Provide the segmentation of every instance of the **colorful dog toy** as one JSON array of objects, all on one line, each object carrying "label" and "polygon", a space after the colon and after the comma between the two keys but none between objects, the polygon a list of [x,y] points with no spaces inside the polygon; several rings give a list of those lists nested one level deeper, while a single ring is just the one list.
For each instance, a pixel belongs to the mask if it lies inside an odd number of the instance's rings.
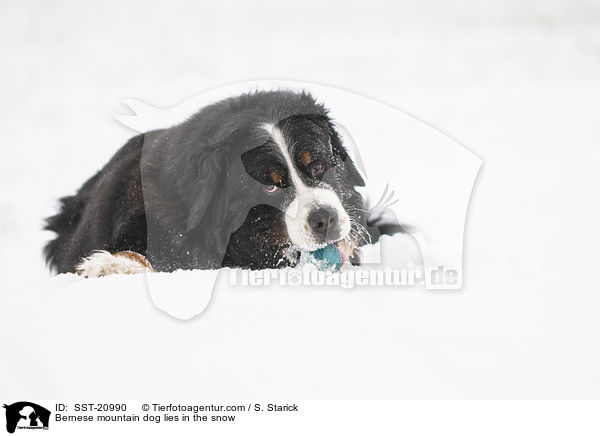
[{"label": "colorful dog toy", "polygon": [[339,270],[344,262],[344,256],[338,248],[338,247],[332,244],[326,246],[310,253],[312,257],[313,263],[323,270]]}]

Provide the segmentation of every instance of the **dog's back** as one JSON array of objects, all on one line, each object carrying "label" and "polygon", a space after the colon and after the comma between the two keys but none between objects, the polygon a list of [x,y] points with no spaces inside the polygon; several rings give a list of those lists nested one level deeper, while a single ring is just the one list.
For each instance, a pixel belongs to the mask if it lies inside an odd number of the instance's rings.
[{"label": "dog's back", "polygon": [[76,264],[95,250],[119,251],[133,250],[144,255],[146,248],[146,223],[140,173],[140,162],[144,139],[144,135],[138,135],[127,142],[104,167],[84,184],[75,195],[62,198],[59,213],[47,219],[45,229],[57,232],[57,237],[46,245],[44,251],[47,264],[59,273],[74,272]]}]

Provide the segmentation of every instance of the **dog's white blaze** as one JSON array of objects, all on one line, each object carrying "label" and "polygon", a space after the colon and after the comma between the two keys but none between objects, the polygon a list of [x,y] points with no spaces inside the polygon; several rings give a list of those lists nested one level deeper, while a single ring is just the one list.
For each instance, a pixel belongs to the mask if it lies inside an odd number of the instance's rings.
[{"label": "dog's white blaze", "polygon": [[346,238],[350,231],[351,225],[349,217],[336,193],[330,189],[318,187],[314,188],[306,186],[299,175],[289,153],[285,139],[281,130],[272,124],[265,124],[261,126],[266,130],[277,145],[288,167],[291,180],[296,189],[296,195],[285,211],[285,218],[288,235],[292,243],[301,249],[311,251],[316,250],[324,245],[316,241],[308,224],[308,215],[315,206],[328,206],[335,209],[339,217],[340,233],[340,239]]},{"label": "dog's white blaze", "polygon": [[298,174],[291,158],[289,154],[285,140],[282,133],[279,128],[272,126],[271,129],[271,136],[272,138],[279,148],[285,160],[290,172],[290,176],[295,187],[297,192],[303,191],[308,189],[301,179]]}]

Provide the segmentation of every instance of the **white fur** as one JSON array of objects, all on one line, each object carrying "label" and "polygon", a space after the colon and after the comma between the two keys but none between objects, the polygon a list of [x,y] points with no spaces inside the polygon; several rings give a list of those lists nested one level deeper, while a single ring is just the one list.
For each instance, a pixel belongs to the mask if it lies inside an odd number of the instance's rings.
[{"label": "white fur", "polygon": [[289,238],[293,244],[302,250],[313,251],[325,245],[316,241],[308,224],[308,214],[317,206],[328,206],[336,210],[339,218],[341,232],[339,240],[346,238],[350,232],[351,226],[350,219],[337,195],[332,189],[321,187],[312,188],[307,186],[303,183],[289,154],[287,145],[282,131],[278,128],[271,124],[264,124],[263,127],[270,135],[279,148],[287,164],[292,182],[296,190],[296,196],[285,210],[285,220]]},{"label": "white fur", "polygon": [[91,278],[104,276],[112,274],[135,274],[150,271],[146,266],[128,257],[120,255],[114,255],[106,251],[98,251],[88,257],[84,258],[82,262],[76,267],[78,274]]}]

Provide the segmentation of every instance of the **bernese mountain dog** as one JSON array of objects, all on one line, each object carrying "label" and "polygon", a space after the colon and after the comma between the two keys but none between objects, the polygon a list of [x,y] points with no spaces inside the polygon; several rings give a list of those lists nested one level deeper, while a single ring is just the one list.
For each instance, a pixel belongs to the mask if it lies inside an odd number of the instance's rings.
[{"label": "bernese mountain dog", "polygon": [[[86,276],[99,276],[114,273],[130,273],[148,270],[163,271],[233,267],[257,269],[295,266],[303,254],[333,243],[347,260],[359,264],[359,247],[380,234],[367,219],[365,202],[355,188],[364,182],[343,144],[325,107],[308,93],[281,90],[249,93],[210,104],[182,123],[167,129],[151,131],[130,139],[98,173],[85,182],[75,195],[62,198],[60,212],[46,220],[46,229],[56,232],[57,237],[45,246],[45,257],[50,267],[59,273],[77,272]],[[385,233],[400,231],[400,227],[389,229]]]}]

